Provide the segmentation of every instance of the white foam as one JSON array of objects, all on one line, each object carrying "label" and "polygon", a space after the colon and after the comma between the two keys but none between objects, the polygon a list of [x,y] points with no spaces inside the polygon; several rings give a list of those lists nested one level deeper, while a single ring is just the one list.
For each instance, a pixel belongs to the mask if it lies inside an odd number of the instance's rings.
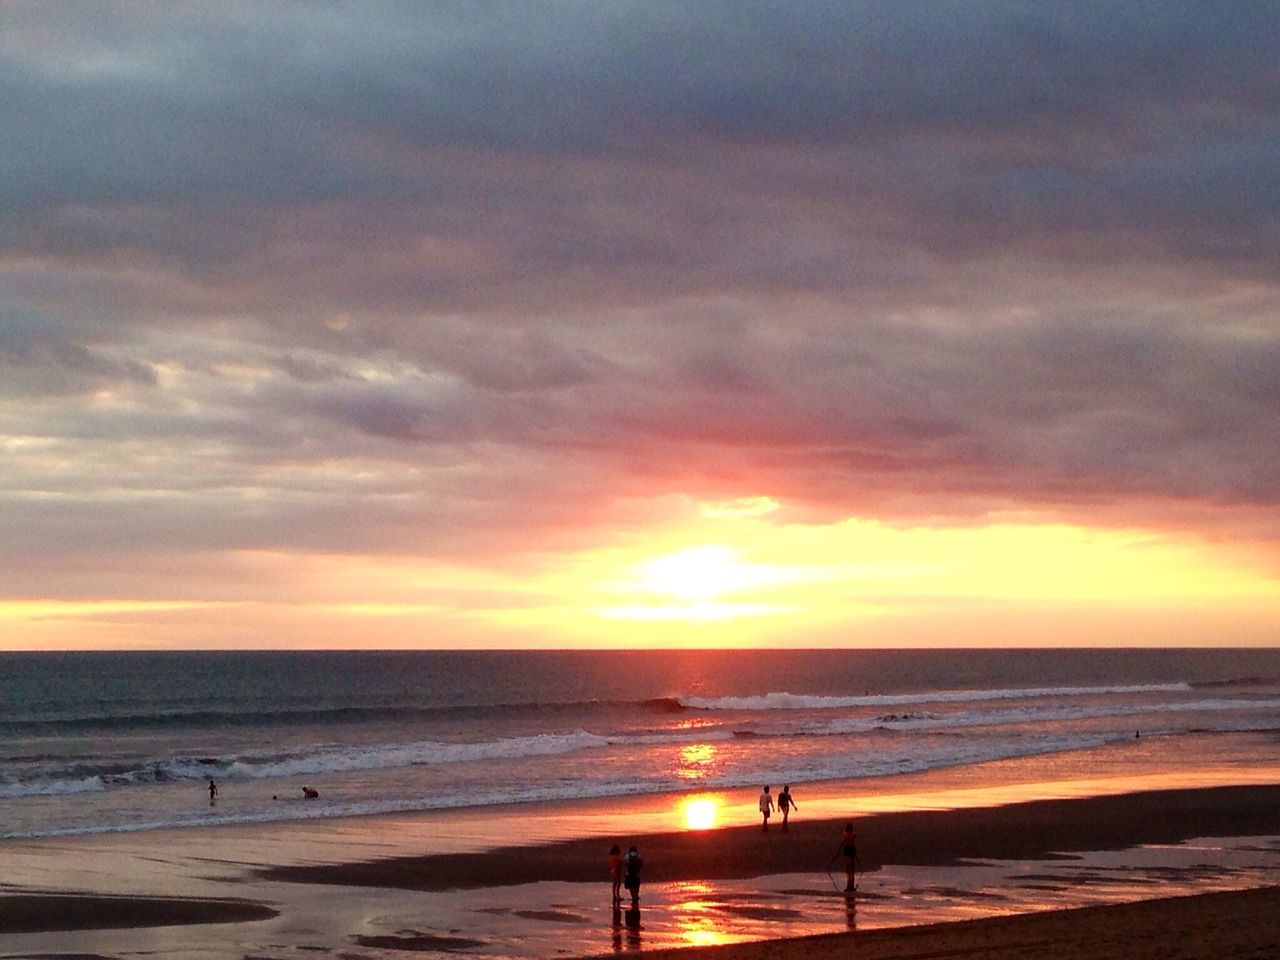
[{"label": "white foam", "polygon": [[1014,726],[1058,721],[1178,713],[1214,713],[1280,709],[1280,699],[1251,701],[1214,699],[1176,703],[1073,705],[1044,705],[1004,710],[961,711],[949,714],[910,714],[899,718],[883,717],[838,719],[810,728],[804,732],[816,735],[837,735],[882,729],[910,731],[987,726]]},{"label": "white foam", "polygon": [[322,749],[283,759],[260,759],[241,757],[228,765],[225,775],[233,779],[259,779],[405,767],[460,762],[524,758],[568,753],[609,744],[606,737],[580,730],[571,733],[538,735],[472,743],[455,743],[429,740],[368,746],[350,746]]},{"label": "white foam", "polygon": [[[670,777],[646,780],[628,779],[566,782],[514,783],[461,793],[433,793],[424,796],[361,801],[283,804],[249,813],[125,824],[84,826],[50,830],[2,834],[8,838],[137,831],[173,827],[201,827],[215,821],[220,824],[318,819],[506,804],[537,803],[577,799],[634,796],[687,790],[690,784]],[[1008,741],[980,744],[963,741],[934,744],[929,750],[904,757],[899,749],[812,758],[808,764],[711,776],[698,782],[698,789],[727,789],[754,787],[761,782],[816,782],[915,772],[1099,746],[1109,739],[1105,734],[1090,733],[1073,735],[1047,735],[1013,743]]]},{"label": "white foam", "polygon": [[761,711],[768,710],[805,710],[892,706],[932,703],[953,703],[1040,698],[1188,692],[1193,688],[1184,683],[1149,685],[1086,687],[1057,687],[959,690],[922,693],[846,696],[797,695],[785,692],[774,692],[758,696],[705,698],[683,696],[676,699],[687,708],[705,710]]},{"label": "white foam", "polygon": [[43,796],[61,796],[104,791],[105,787],[103,779],[98,775],[73,780],[63,779],[24,781],[0,785],[0,798]]}]

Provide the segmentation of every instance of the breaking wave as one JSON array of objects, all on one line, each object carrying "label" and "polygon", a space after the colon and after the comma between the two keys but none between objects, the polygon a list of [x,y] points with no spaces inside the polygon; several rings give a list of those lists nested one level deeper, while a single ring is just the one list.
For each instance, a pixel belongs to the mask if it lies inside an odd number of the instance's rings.
[{"label": "breaking wave", "polygon": [[965,690],[894,694],[868,694],[860,696],[819,696],[774,692],[758,696],[704,697],[681,697],[678,702],[694,710],[736,710],[743,711],[840,709],[928,703],[955,703],[1042,698],[1189,692],[1193,688],[1186,683],[1125,686],[1017,688]]}]

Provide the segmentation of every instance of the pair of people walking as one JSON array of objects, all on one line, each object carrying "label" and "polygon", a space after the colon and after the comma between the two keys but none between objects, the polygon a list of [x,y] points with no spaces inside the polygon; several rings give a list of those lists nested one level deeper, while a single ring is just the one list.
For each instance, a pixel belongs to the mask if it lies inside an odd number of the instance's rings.
[{"label": "pair of people walking", "polygon": [[[790,811],[799,807],[791,796],[789,785],[785,785],[776,800],[776,807],[782,815],[782,831],[787,833]],[[758,804],[762,817],[762,830],[767,832],[771,815],[775,805],[775,801],[770,792],[770,787],[765,785],[759,798]]]},{"label": "pair of people walking", "polygon": [[638,909],[641,884],[641,873],[644,862],[636,846],[630,846],[626,856],[622,855],[620,847],[615,844],[609,850],[609,860],[612,883],[612,898],[615,908],[621,904],[621,888],[625,887],[630,892],[632,909]]}]

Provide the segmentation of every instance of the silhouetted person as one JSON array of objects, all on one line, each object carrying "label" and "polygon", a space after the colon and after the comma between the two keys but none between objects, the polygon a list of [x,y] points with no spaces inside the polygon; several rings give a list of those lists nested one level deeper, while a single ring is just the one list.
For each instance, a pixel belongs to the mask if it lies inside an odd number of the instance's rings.
[{"label": "silhouetted person", "polygon": [[638,908],[641,883],[641,873],[644,862],[638,851],[637,847],[632,845],[623,860],[624,884],[630,893],[633,911]]},{"label": "silhouetted person", "polygon": [[770,792],[769,786],[765,785],[759,798],[758,806],[762,816],[762,829],[767,832],[769,819],[774,806],[774,802]]},{"label": "silhouetted person", "polygon": [[787,833],[788,829],[789,812],[794,808],[798,809],[798,806],[791,797],[789,785],[784,785],[783,789],[778,796],[777,801],[777,806],[782,815],[782,831]]},{"label": "silhouetted person", "polygon": [[845,892],[854,892],[856,888],[856,866],[857,862],[856,835],[852,822],[847,822],[836,855],[845,857],[846,879]]},{"label": "silhouetted person", "polygon": [[623,878],[623,860],[619,846],[615,844],[609,849],[609,865],[612,887],[612,902],[615,907],[621,902],[621,889]]},{"label": "silhouetted person", "polygon": [[215,781],[210,777],[208,788],[210,805],[214,805],[218,791],[218,788]]}]

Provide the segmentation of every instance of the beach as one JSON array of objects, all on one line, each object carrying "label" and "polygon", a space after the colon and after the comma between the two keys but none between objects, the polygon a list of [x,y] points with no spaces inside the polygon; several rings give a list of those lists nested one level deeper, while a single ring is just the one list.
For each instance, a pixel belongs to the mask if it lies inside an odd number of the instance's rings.
[{"label": "beach", "polygon": [[[749,823],[706,830],[667,830],[618,838],[637,845],[646,858],[640,913],[610,913],[602,838],[570,835],[554,841],[412,855],[410,819],[428,833],[450,825],[428,818],[365,818],[328,849],[312,843],[317,827],[235,826],[203,831],[166,831],[9,842],[4,849],[7,872],[0,900],[0,957],[127,956],[145,949],[174,957],[313,956],[322,951],[351,958],[416,955],[577,956],[667,949],[713,947],[721,960],[814,960],[855,950],[859,957],[1272,957],[1280,955],[1276,884],[1280,881],[1280,784],[1132,792],[953,809],[885,811],[856,817],[862,872],[857,896],[846,899],[829,876],[842,822],[797,816],[787,833]],[[453,824],[462,835],[516,828],[530,811],[507,808]],[[579,824],[600,824],[598,804],[581,808]],[[345,824],[335,820],[326,829],[342,836]]]},{"label": "beach", "polygon": [[[1182,921],[1209,909],[1200,898],[1280,885],[1279,651],[695,651],[639,654],[621,652],[116,654],[0,656],[0,826],[0,959],[161,956],[175,960],[436,957],[545,960],[676,949],[808,950],[839,933],[916,955],[961,950],[954,938],[1024,937],[1021,917],[1192,897],[1175,911]],[[638,847],[646,862],[638,911],[611,905],[605,853],[614,844]],[[789,785],[796,804],[789,830],[762,830],[756,801],[764,784]],[[840,834],[850,820],[858,832],[857,891],[846,897]],[[1205,918],[1262,907],[1225,898]],[[1231,927],[1265,939],[1269,929],[1240,914]],[[1077,913],[1067,927],[1116,923]],[[951,946],[920,946],[935,935]]]},{"label": "beach", "polygon": [[781,942],[759,942],[712,949],[695,948],[678,953],[685,960],[822,960],[853,955],[862,960],[902,960],[937,957],[1006,960],[1035,957],[1044,960],[1219,960],[1226,958],[1273,958],[1280,947],[1280,888],[1212,894],[883,931],[818,936]]}]

